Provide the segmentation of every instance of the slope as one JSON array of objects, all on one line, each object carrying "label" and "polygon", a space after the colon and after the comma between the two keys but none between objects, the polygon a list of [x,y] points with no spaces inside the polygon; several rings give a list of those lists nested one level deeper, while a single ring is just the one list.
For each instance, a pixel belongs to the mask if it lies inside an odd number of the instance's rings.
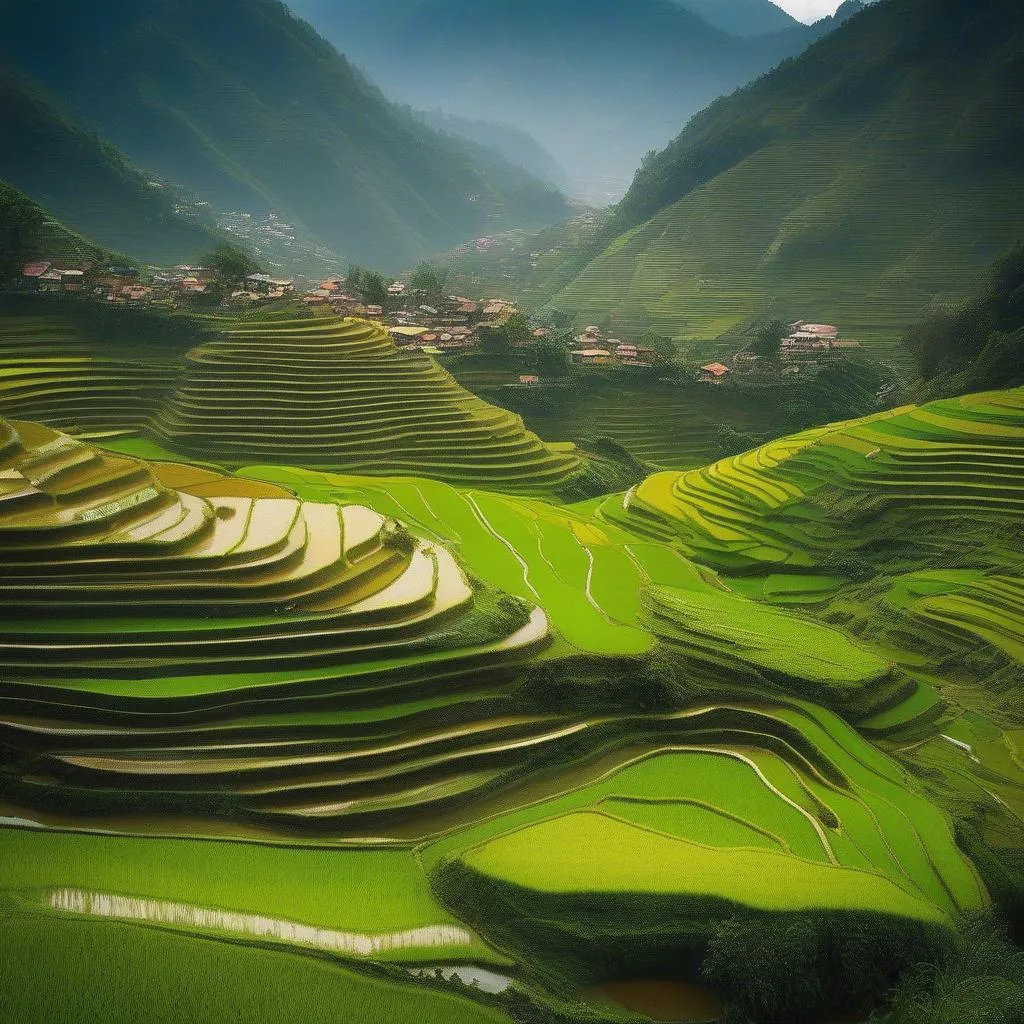
[{"label": "slope", "polygon": [[63,0],[54,4],[5,2],[0,7],[5,26],[0,48],[7,60],[44,84],[139,163],[188,188],[221,209],[268,210],[297,221],[329,246],[373,264],[398,266],[496,227],[527,224],[541,226],[566,214],[564,200],[546,186],[508,167],[504,180],[478,165],[474,150],[433,131],[389,105],[337,52],[274,0],[233,0],[211,5],[192,0],[145,6],[115,0],[97,11]]},{"label": "slope", "polygon": [[216,245],[214,233],[204,226],[176,215],[172,199],[166,198],[113,147],[88,132],[42,90],[0,66],[0,177],[38,202],[76,232],[94,239],[101,246],[152,262],[167,263],[195,257]]},{"label": "slope", "polygon": [[733,35],[744,37],[755,37],[802,28],[800,22],[770,0],[674,0],[681,6],[693,12],[709,23]]},{"label": "slope", "polygon": [[462,117],[496,119],[527,129],[569,173],[578,195],[604,201],[623,194],[643,153],[671,139],[681,123],[707,103],[804,47],[805,38],[738,39],[669,0],[493,0],[485,5],[471,0],[353,0],[341,4],[320,0],[295,0],[292,6],[359,64],[370,68],[382,87],[407,102],[438,107]]},{"label": "slope", "polygon": [[113,258],[112,254],[59,222],[22,192],[0,180],[0,281],[20,274],[25,262],[44,256],[71,261],[96,261]]},{"label": "slope", "polygon": [[461,482],[485,482],[489,487],[536,491],[553,490],[584,467],[571,445],[550,448],[524,429],[521,419],[464,391],[448,373],[421,352],[399,352],[385,329],[368,321],[318,318],[237,325],[188,354],[176,387],[152,420],[157,437],[173,449],[238,464],[247,461],[273,461],[367,473],[406,473]]},{"label": "slope", "polygon": [[1020,6],[1006,0],[986,0],[968,7],[952,0],[892,0],[871,6],[800,57],[701,113],[665,151],[646,161],[613,220],[602,250],[554,303],[631,326],[652,322],[682,338],[711,338],[752,315],[809,316],[840,324],[855,336],[890,342],[938,297],[955,296],[970,290],[981,269],[1024,233],[1024,212],[1018,200],[1024,136],[1017,113],[1024,98],[1024,18]]}]

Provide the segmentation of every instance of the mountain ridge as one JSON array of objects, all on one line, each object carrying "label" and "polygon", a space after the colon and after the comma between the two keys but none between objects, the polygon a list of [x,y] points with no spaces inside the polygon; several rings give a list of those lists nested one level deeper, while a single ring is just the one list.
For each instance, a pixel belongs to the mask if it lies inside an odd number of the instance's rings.
[{"label": "mountain ridge", "polygon": [[74,113],[120,146],[134,162],[151,168],[221,208],[277,213],[299,222],[323,242],[351,257],[395,268],[485,231],[526,222],[539,227],[565,215],[568,209],[560,195],[520,171],[481,166],[473,146],[435,132],[393,106],[342,55],[276,0],[223,0],[217,6],[183,0],[142,9],[124,0],[112,0],[99,11],[84,11],[68,0],[45,5],[35,0],[26,4],[5,0],[0,6],[6,24],[0,51],[12,65],[53,91]]}]

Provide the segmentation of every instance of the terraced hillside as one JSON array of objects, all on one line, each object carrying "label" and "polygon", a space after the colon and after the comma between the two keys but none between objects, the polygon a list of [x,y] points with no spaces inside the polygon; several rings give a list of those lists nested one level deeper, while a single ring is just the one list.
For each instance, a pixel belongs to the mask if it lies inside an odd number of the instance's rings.
[{"label": "terraced hillside", "polygon": [[669,146],[643,164],[604,238],[579,272],[579,254],[554,261],[570,266],[574,279],[567,287],[557,269],[551,274],[551,304],[593,320],[604,317],[617,330],[643,331],[648,325],[682,340],[712,339],[750,318],[820,317],[861,340],[888,349],[905,330],[938,302],[959,301],[974,289],[986,265],[1019,241],[1024,230],[1019,195],[1022,138],[1016,112],[1023,100],[1024,15],[1015,0],[985,0],[973,5],[917,0],[876,2],[800,55],[696,115]]},{"label": "terraced hillside", "polygon": [[451,376],[424,354],[398,351],[384,328],[367,321],[322,318],[235,326],[189,354],[176,389],[154,418],[153,430],[171,448],[191,455],[210,456],[232,463],[272,461],[359,473],[411,474],[506,489],[541,491],[554,489],[583,467],[569,445],[555,450],[524,429],[521,418],[481,401],[459,387]]},{"label": "terraced hillside", "polygon": [[936,545],[944,544],[947,554],[978,546],[961,529],[950,531],[950,519],[960,519],[966,508],[986,533],[1024,512],[1024,389],[906,407],[861,419],[807,431],[697,471],[654,475],[627,497],[626,508],[641,520],[666,525],[681,538],[686,552],[722,569],[744,570],[768,565],[796,570],[818,569],[839,553],[876,550],[881,556],[911,564],[937,558]]},{"label": "terraced hillside", "polygon": [[173,355],[150,351],[144,358],[120,356],[109,345],[93,340],[69,318],[59,316],[5,315],[0,330],[0,415],[33,419],[63,429],[98,433],[141,429],[176,378],[178,364]]},{"label": "terraced hillside", "polygon": [[[5,940],[33,949],[67,979],[86,942],[134,964],[140,948],[187,967],[197,987],[183,998],[217,1006],[216,980],[197,967],[201,941],[263,1019],[283,1019],[264,987],[270,975],[365,1008],[365,1020],[522,1020],[523,999],[579,1015],[565,994],[575,987],[697,959],[723,920],[802,916],[827,949],[863,936],[885,972],[923,956],[957,920],[989,905],[987,890],[915,770],[928,763],[1011,807],[1022,784],[993,721],[955,715],[920,717],[913,766],[891,740],[936,693],[910,652],[838,612],[854,586],[819,567],[765,563],[766,572],[714,572],[675,516],[650,504],[650,487],[572,507],[422,479],[340,475],[287,466],[252,466],[235,475],[111,454],[39,424],[0,420],[0,818],[0,892]],[[1004,567],[1001,580],[985,571],[942,577],[941,597],[928,570],[894,580],[884,597],[945,635],[953,613],[1016,652],[1009,626],[1018,587]],[[890,426],[894,450],[930,451],[906,442],[909,429],[996,431],[993,451],[1013,447],[1022,396],[1005,392],[867,421]],[[939,727],[974,747],[995,781],[965,777]],[[141,965],[134,1015],[145,1017],[163,990],[157,974]],[[835,447],[851,466],[892,474],[896,455],[866,457],[850,442]],[[27,994],[0,984],[9,1005],[42,1014]],[[998,601],[1007,614],[993,626],[976,607]],[[941,468],[957,445],[948,436],[930,465]],[[814,445],[794,439],[790,462]],[[833,428],[837,438],[865,428],[865,423]],[[895,759],[864,737],[882,737]],[[66,966],[45,950],[69,950]]]},{"label": "terraced hillside", "polygon": [[[1016,842],[1014,822],[1024,810],[1024,777],[1020,769],[1021,666],[1024,661],[1024,552],[1019,525],[1024,503],[1024,389],[933,402],[806,432],[700,470],[654,475],[619,503],[605,502],[598,515],[619,523],[625,518],[644,531],[680,540],[684,553],[720,570],[733,591],[784,608],[797,608],[853,633],[918,684],[915,690],[860,721],[860,727],[891,749],[907,750],[920,768],[939,772],[960,796],[986,808],[984,829],[1003,844]],[[698,631],[705,638],[723,636],[721,627],[705,621]]]}]

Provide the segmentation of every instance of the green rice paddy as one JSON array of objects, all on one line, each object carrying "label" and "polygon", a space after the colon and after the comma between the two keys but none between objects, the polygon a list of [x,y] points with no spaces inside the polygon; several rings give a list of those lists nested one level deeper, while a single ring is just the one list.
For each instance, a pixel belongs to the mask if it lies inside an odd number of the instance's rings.
[{"label": "green rice paddy", "polygon": [[[1023,654],[1019,542],[1024,394],[1007,392],[942,402],[806,432],[705,468],[656,474],[630,492],[567,506],[505,486],[513,477],[443,470],[404,477],[401,457],[374,467],[345,454],[357,474],[289,463],[260,442],[256,421],[221,448],[214,425],[225,409],[200,400],[211,382],[273,360],[238,355],[268,343],[264,325],[199,350],[160,413],[164,440],[115,439],[107,449],[28,420],[0,420],[0,817],[0,942],[52,965],[54,985],[19,996],[22,1019],[61,1020],[56,996],[82,987],[90,948],[130,965],[138,983],[119,995],[105,966],[76,1005],[105,1020],[143,1019],[166,992],[165,961],[193,980],[176,1005],[200,1020],[226,1020],[214,977],[236,978],[252,1019],[282,1020],[281,986],[301,986],[309,1020],[325,1019],[317,1001],[342,1000],[355,1020],[504,1021],[513,1002],[443,981],[411,978],[403,966],[469,965],[502,972],[536,997],[556,935],[600,973],[636,906],[663,953],[697,958],[716,923],[738,914],[859,914],[879,930],[912,925],[943,930],[989,906],[989,894],[925,781],[940,776],[985,812],[989,831],[1013,838],[1011,816],[1024,808],[1024,740],[1011,710],[978,714],[976,693],[1013,673]],[[310,340],[391,359],[370,328],[281,322],[298,354]],[[194,450],[200,469],[166,461],[182,449]]]}]

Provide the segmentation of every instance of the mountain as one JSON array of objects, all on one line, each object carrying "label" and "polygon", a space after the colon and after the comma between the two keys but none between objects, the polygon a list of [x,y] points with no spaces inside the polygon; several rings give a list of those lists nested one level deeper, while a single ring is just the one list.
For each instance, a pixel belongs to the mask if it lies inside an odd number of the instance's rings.
[{"label": "mountain", "polygon": [[426,124],[438,131],[453,134],[497,152],[511,165],[522,168],[535,177],[560,187],[566,183],[566,172],[549,152],[528,132],[513,125],[488,120],[459,117],[436,108],[432,110],[419,112],[417,116]]},{"label": "mountain", "polygon": [[[172,200],[163,194],[116,149],[85,130],[49,96],[20,77],[0,68],[0,178],[38,202],[75,232],[88,236],[100,245],[151,262],[170,263],[196,256],[216,245],[215,236],[207,227],[177,215]],[[49,241],[62,246],[65,242],[55,236]]]},{"label": "mountain", "polygon": [[699,16],[709,23],[735,36],[752,38],[803,27],[800,22],[770,0],[675,0],[679,5]]},{"label": "mountain", "polygon": [[324,40],[275,0],[172,0],[149,6],[114,0],[87,9],[69,0],[0,0],[4,26],[0,55],[56,94],[79,116],[123,149],[132,160],[191,190],[218,209],[277,214],[294,221],[346,256],[394,268],[475,235],[509,226],[541,226],[567,214],[567,205],[553,189],[508,166],[497,178],[472,145],[434,131],[393,106]]},{"label": "mountain", "polygon": [[667,149],[646,161],[583,270],[553,304],[595,321],[604,313],[618,326],[655,324],[681,338],[713,338],[750,317],[772,315],[837,322],[855,337],[891,341],[937,300],[971,291],[983,269],[1024,235],[1024,171],[1024,10],[1012,0],[890,0],[869,7],[798,58],[702,112]]},{"label": "mountain", "polygon": [[294,0],[291,6],[361,66],[370,67],[377,84],[404,102],[442,109],[460,117],[501,121],[527,129],[573,178],[577,195],[596,200],[622,196],[643,153],[664,145],[690,116],[716,97],[739,86],[806,46],[808,29],[793,23],[797,35],[781,32],[759,39],[740,39],[669,0],[455,0]]},{"label": "mountain", "polygon": [[74,261],[91,261],[105,259],[113,255],[61,224],[22,192],[0,180],[0,282],[19,273],[26,262],[43,256]]}]

